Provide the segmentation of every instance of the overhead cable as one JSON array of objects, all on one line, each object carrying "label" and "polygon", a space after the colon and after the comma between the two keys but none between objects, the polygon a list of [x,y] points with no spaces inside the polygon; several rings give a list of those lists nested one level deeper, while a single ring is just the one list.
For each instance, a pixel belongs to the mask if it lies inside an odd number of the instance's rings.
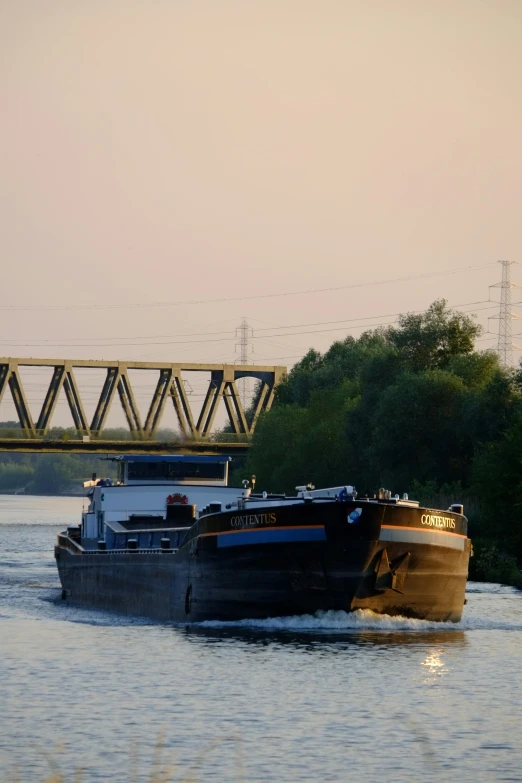
[{"label": "overhead cable", "polygon": [[[139,338],[134,337],[122,338],[99,338],[100,340],[107,339],[132,340],[130,339],[148,340],[156,338],[178,337],[215,336],[222,334],[228,334],[232,336],[226,338],[199,340],[187,340],[158,342],[94,343],[83,343],[76,345],[69,343],[55,343],[45,340],[34,342],[0,341],[0,345],[12,345],[22,347],[96,347],[100,348],[107,347],[139,347],[149,345],[192,344],[214,342],[224,342],[234,340],[236,336],[228,332],[212,332],[165,335],[161,335]],[[357,318],[345,319],[280,326],[257,328],[255,332],[271,332],[275,329],[285,329],[336,324],[345,324],[354,323],[354,326],[346,326],[347,329],[371,327],[377,327],[395,322],[389,321],[372,324],[359,324],[354,322],[366,320],[372,320],[384,318],[395,318],[401,315],[424,313],[424,309],[403,313],[390,313],[372,316],[370,315]],[[299,334],[308,334],[312,332],[297,332],[291,333],[283,332],[267,334],[267,338]],[[451,309],[489,302],[491,300],[480,300],[476,302],[464,303],[450,306]],[[477,308],[476,312],[499,306],[494,303],[482,308]],[[341,326],[330,330],[312,330],[320,332],[338,330],[346,327]],[[82,340],[90,338],[71,338],[71,340]],[[262,336],[254,335],[254,339],[261,339]]]},{"label": "overhead cable", "polygon": [[38,311],[87,310],[143,308],[180,306],[224,303],[234,301],[245,301],[296,296],[339,291],[360,288],[425,279],[430,279],[441,276],[452,275],[474,271],[492,266],[493,262],[481,265],[476,265],[454,269],[443,270],[439,272],[379,280],[369,282],[344,284],[321,288],[263,294],[256,294],[245,296],[222,297],[209,299],[165,301],[148,303],[144,302],[121,304],[53,305],[0,305],[0,310],[15,311],[27,310]]}]

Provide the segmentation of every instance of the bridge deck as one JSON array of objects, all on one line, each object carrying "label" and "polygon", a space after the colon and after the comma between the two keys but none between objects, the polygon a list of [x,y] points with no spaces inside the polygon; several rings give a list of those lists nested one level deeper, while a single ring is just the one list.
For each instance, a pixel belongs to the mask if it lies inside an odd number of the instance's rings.
[{"label": "bridge deck", "polygon": [[242,455],[247,453],[249,446],[249,442],[217,442],[199,441],[167,442],[138,440],[110,441],[97,440],[86,442],[82,440],[61,440],[53,441],[44,439],[24,438],[20,439],[10,438],[0,439],[0,451],[56,453],[64,452],[73,453],[133,454],[140,453],[161,454],[194,453],[205,455]]}]

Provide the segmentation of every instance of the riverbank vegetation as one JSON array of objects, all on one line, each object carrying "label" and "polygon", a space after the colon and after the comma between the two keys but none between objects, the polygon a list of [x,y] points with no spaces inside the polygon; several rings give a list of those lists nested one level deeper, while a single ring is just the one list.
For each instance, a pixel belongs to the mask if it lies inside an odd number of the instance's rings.
[{"label": "riverbank vegetation", "polygon": [[296,485],[311,482],[318,487],[354,483],[360,494],[373,493],[381,486],[420,500],[423,505],[446,509],[450,502],[463,502],[475,544],[475,556],[471,562],[471,578],[521,585],[522,527],[520,520],[522,497],[522,373],[501,368],[496,353],[473,348],[481,330],[471,316],[450,310],[444,301],[435,301],[425,313],[400,315],[397,326],[380,328],[335,342],[324,355],[311,349],[278,387],[273,408],[259,418],[245,470],[257,476],[257,488],[278,492],[292,492]]},{"label": "riverbank vegetation", "polygon": [[[105,477],[113,478],[117,475],[114,462],[93,455],[71,454],[48,454],[5,452],[0,452],[0,493],[53,494],[79,494],[82,489],[82,483],[96,473],[98,478]],[[64,428],[56,427],[50,429],[46,436],[48,440],[64,442],[81,438],[81,434],[73,428]],[[102,440],[125,441],[131,440],[131,434],[128,429],[122,428],[105,429],[97,439]],[[1,438],[23,438],[23,432],[18,422],[0,422]],[[179,436],[174,430],[162,429],[157,432],[157,440],[167,443],[179,440]]]},{"label": "riverbank vegetation", "polygon": [[43,495],[81,494],[83,482],[96,473],[97,477],[115,477],[116,473],[114,462],[88,455],[66,454],[14,454],[0,453],[0,493],[19,493]]}]

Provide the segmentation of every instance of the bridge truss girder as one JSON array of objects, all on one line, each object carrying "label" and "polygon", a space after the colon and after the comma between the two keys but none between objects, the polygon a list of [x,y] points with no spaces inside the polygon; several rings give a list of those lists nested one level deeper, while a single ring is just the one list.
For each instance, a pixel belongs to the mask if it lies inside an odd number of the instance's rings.
[{"label": "bridge truss girder", "polygon": [[[168,399],[172,400],[182,436],[200,441],[210,435],[219,405],[223,401],[233,432],[238,435],[252,435],[261,412],[269,409],[273,401],[275,387],[287,371],[281,366],[196,364],[181,364],[80,360],[0,358],[0,404],[7,386],[10,391],[25,438],[37,439],[45,436],[49,429],[59,395],[63,387],[76,430],[82,435],[96,436],[103,430],[114,399],[117,393],[131,433],[138,440],[153,440],[155,436]],[[35,425],[25,394],[19,368],[24,366],[53,368],[53,374]],[[76,379],[73,372],[73,368],[106,369],[107,374],[91,422],[87,419]],[[159,376],[143,425],[129,376],[129,370],[158,370]],[[183,372],[210,372],[210,380],[202,407],[196,422],[182,375]],[[259,386],[249,420],[243,407],[236,381],[247,376],[258,380]]]}]

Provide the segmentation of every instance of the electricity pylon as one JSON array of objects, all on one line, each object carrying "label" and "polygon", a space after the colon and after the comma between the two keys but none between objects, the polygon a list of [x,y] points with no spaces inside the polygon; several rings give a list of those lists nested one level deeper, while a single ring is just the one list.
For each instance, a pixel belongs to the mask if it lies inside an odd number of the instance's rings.
[{"label": "electricity pylon", "polygon": [[502,265],[502,281],[489,287],[500,288],[501,295],[500,304],[500,311],[498,316],[491,316],[499,319],[498,346],[497,350],[502,366],[508,368],[513,367],[513,348],[517,347],[512,340],[513,335],[512,330],[512,320],[522,320],[522,318],[511,311],[512,304],[511,297],[511,290],[514,288],[522,288],[522,286],[511,282],[510,277],[510,266],[516,262],[506,260],[502,260],[498,262]]},{"label": "electricity pylon", "polygon": [[[248,364],[249,354],[253,352],[253,346],[250,345],[250,340],[253,335],[253,330],[248,324],[244,317],[240,325],[236,330],[236,337],[239,337],[239,341],[236,345],[236,352],[239,347],[239,359],[236,361],[241,364]],[[244,411],[246,412],[250,399],[250,386],[248,378],[243,378],[238,381],[240,396]]]}]

